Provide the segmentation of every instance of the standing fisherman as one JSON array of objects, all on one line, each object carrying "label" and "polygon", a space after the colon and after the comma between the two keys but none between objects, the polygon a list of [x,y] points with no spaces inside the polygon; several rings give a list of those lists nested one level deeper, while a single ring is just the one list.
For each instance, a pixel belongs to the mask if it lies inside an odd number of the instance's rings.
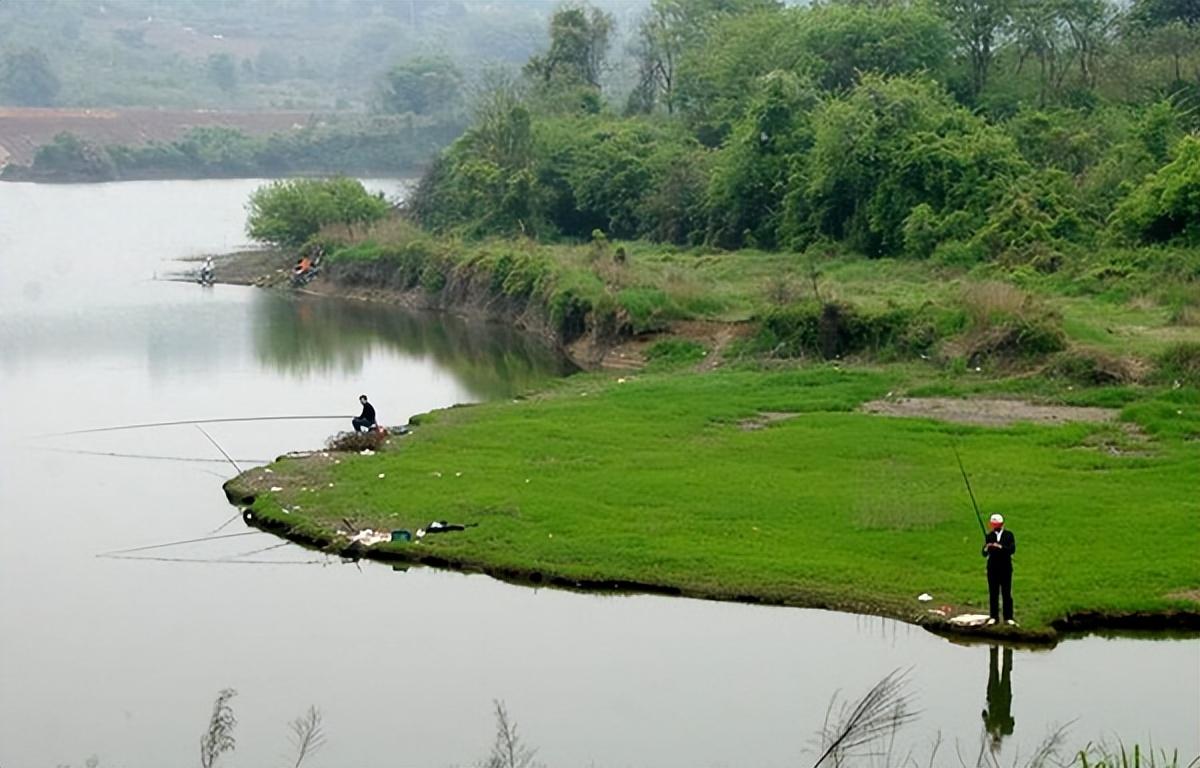
[{"label": "standing fisherman", "polygon": [[986,535],[982,553],[987,560],[987,574],[989,594],[990,617],[987,624],[996,624],[999,618],[999,603],[1003,596],[1003,614],[1005,622],[1009,625],[1016,625],[1014,618],[1011,590],[1012,580],[1012,557],[1016,550],[1015,538],[1012,532],[1004,529],[1004,520],[1001,514],[993,514],[989,520],[993,531]]}]

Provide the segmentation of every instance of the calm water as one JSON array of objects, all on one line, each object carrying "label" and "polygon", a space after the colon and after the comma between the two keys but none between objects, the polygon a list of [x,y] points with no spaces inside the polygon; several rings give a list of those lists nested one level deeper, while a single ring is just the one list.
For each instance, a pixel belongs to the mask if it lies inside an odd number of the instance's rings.
[{"label": "calm water", "polygon": [[[307,766],[467,766],[486,756],[492,739],[491,700],[501,698],[547,766],[794,766],[813,761],[814,736],[836,691],[857,695],[894,668],[911,668],[911,689],[923,714],[905,733],[904,744],[922,758],[940,732],[943,762],[974,761],[989,708],[1004,765],[1029,752],[1052,728],[1070,722],[1069,743],[1117,737],[1200,752],[1200,644],[1195,640],[1072,639],[1051,652],[1015,651],[1007,676],[1002,652],[989,687],[989,648],[959,646],[896,622],[829,613],[645,597],[597,597],[513,587],[479,576],[340,564],[289,545],[256,553],[278,542],[265,534],[131,553],[144,559],[98,558],[99,553],[205,536],[231,516],[219,486],[232,470],[192,426],[44,439],[44,433],[123,423],[225,416],[352,413],[358,392],[368,392],[385,422],[402,422],[413,413],[530,388],[561,371],[560,362],[528,341],[491,327],[343,302],[299,299],[223,285],[212,288],[153,279],[180,267],[170,260],[242,246],[243,203],[255,182],[218,181],[69,186],[0,185],[0,759],[5,768],[81,765],[92,754],[104,765],[155,768],[196,764],[196,746],[219,688],[237,688],[238,746],[222,765],[248,768],[283,764],[288,722],[314,704],[323,711],[329,743]],[[245,464],[322,442],[340,422],[213,424],[208,432]],[[399,195],[399,183],[374,184]]]}]

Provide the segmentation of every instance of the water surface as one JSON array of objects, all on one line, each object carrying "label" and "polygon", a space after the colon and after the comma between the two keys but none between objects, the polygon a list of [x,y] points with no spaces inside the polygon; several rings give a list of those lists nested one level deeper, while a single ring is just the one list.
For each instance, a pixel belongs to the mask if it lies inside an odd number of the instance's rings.
[{"label": "water surface", "polygon": [[[312,704],[322,709],[329,743],[307,766],[442,766],[475,764],[490,748],[492,700],[501,698],[548,766],[796,766],[815,759],[813,739],[834,693],[858,694],[894,668],[911,668],[911,690],[922,713],[900,743],[922,757],[940,732],[944,761],[974,760],[989,724],[997,736],[1000,762],[1008,766],[1059,725],[1070,723],[1069,743],[1116,737],[1200,752],[1200,645],[1197,641],[1085,638],[1042,652],[1004,653],[953,644],[898,622],[832,613],[641,596],[605,597],[514,587],[480,576],[338,563],[261,534],[129,554],[142,559],[97,558],[100,553],[205,536],[230,518],[219,484],[234,471],[192,426],[47,439],[36,435],[112,424],[230,416],[352,413],[359,393],[368,392],[385,422],[401,423],[415,412],[527,390],[562,372],[562,363],[536,344],[501,328],[355,303],[162,281],[178,259],[242,246],[243,203],[254,181],[187,181],[68,186],[0,184],[0,621],[0,764],[21,768],[85,763],[152,768],[195,764],[197,744],[218,689],[235,687],[238,747],[222,766],[282,765],[289,722]],[[212,424],[208,432],[243,465],[321,443],[339,421]],[[376,183],[398,195],[400,184]]]}]

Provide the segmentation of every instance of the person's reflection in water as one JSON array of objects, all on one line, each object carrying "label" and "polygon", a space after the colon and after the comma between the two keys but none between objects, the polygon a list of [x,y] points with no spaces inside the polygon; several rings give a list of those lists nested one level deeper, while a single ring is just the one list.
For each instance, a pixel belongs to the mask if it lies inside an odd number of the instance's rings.
[{"label": "person's reflection in water", "polygon": [[1006,646],[1003,650],[1003,665],[1001,669],[998,646],[990,646],[988,680],[986,693],[987,707],[982,713],[985,727],[991,738],[991,747],[994,752],[999,750],[1003,737],[1010,735],[1014,732],[1015,721],[1011,714],[1012,692],[1011,684],[1012,660],[1012,648]]}]

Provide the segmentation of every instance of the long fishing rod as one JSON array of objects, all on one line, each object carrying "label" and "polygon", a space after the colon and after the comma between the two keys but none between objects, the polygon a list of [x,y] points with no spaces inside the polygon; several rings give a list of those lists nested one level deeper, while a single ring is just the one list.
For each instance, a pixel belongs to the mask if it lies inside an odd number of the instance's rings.
[{"label": "long fishing rod", "polygon": [[171,426],[218,423],[247,422],[290,420],[321,420],[346,419],[352,417],[345,415],[285,415],[283,416],[269,416],[199,419],[133,424],[76,430],[39,435],[36,437],[55,437],[104,432]]},{"label": "long fishing rod", "polygon": [[193,425],[214,445],[240,475],[243,471],[240,467],[206,430],[198,424]]},{"label": "long fishing rod", "polygon": [[982,516],[967,475],[960,456],[956,446],[953,446],[953,448],[960,470],[974,509],[980,529],[984,536],[987,536],[986,528],[982,520]]}]

